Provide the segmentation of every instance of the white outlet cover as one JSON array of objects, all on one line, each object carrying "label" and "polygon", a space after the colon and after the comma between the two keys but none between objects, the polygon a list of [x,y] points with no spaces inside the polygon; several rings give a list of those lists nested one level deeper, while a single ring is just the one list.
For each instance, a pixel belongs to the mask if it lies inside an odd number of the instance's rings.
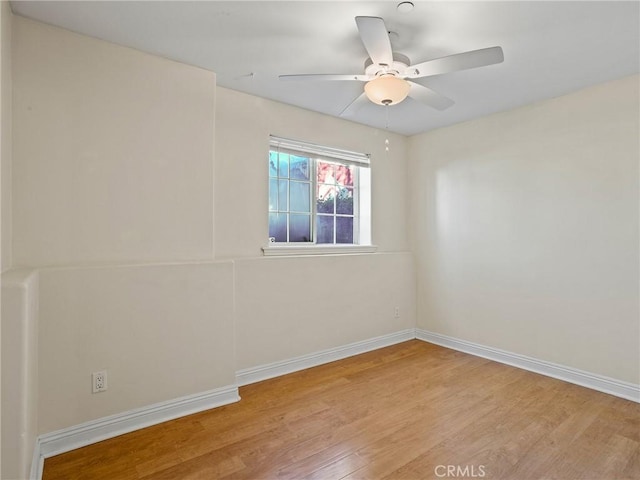
[{"label": "white outlet cover", "polygon": [[97,393],[102,392],[107,390],[107,373],[105,369],[104,371],[100,371],[92,373],[92,393]]}]

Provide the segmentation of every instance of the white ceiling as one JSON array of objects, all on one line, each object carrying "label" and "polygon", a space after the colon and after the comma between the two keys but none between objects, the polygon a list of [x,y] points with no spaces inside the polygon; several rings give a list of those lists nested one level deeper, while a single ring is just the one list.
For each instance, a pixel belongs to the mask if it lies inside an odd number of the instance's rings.
[{"label": "white ceiling", "polygon": [[[214,71],[221,86],[336,116],[363,90],[363,82],[280,82],[277,75],[301,73],[362,73],[367,55],[358,35],[354,16],[382,16],[388,29],[399,34],[392,37],[393,50],[405,54],[415,63],[451,54],[493,46],[503,46],[505,63],[471,70],[430,77],[421,82],[454,100],[456,105],[445,111],[437,111],[410,99],[389,108],[388,129],[410,135],[560,95],[591,85],[639,72],[640,59],[640,1],[504,2],[416,1],[413,12],[402,14],[395,9],[398,2],[377,1],[357,2],[343,1],[321,1],[232,1],[178,1],[101,2],[93,1],[12,1],[14,13],[81,33]],[[358,112],[353,121],[381,128],[386,126],[385,107],[369,104]]]}]

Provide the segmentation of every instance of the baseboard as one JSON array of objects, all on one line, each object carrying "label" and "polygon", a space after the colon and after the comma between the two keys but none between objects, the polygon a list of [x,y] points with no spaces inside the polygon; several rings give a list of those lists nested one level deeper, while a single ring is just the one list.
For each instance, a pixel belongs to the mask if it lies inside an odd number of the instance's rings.
[{"label": "baseboard", "polygon": [[583,371],[573,368],[533,358],[455,338],[417,328],[415,335],[417,339],[513,366],[578,385],[640,403],[640,385],[633,384]]},{"label": "baseboard", "polygon": [[237,384],[125,412],[39,436],[34,449],[30,478],[36,480],[42,479],[44,459],[62,453],[149,426],[212,408],[239,401],[238,387],[331,362],[399,343],[410,340],[414,338],[544,375],[640,403],[640,385],[625,382],[572,368],[416,328],[412,328],[390,334],[274,363],[238,371],[236,375]]},{"label": "baseboard", "polygon": [[236,373],[237,385],[242,386],[317,366],[388,346],[410,340],[415,338],[415,329],[411,328],[405,330],[346,345],[325,350],[278,362],[241,370]]},{"label": "baseboard", "polygon": [[41,480],[44,459],[62,453],[146,427],[191,414],[239,401],[238,389],[236,385],[232,385],[151,405],[91,421],[78,425],[39,436],[36,442],[30,476],[31,480]]}]

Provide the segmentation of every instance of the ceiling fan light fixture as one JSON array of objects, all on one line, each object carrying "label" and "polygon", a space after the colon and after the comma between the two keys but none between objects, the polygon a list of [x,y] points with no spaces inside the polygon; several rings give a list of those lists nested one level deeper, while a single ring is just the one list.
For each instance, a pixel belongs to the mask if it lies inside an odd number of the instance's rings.
[{"label": "ceiling fan light fixture", "polygon": [[370,101],[379,105],[394,105],[403,101],[408,96],[410,89],[409,83],[404,79],[391,75],[382,75],[365,84],[364,90],[366,95]]}]

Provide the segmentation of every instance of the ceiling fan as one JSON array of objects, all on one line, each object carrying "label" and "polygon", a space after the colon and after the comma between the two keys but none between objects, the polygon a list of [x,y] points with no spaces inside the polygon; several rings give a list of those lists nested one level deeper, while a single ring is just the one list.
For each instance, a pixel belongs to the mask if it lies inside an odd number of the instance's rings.
[{"label": "ceiling fan", "polygon": [[359,16],[355,19],[360,36],[369,57],[365,62],[365,74],[315,74],[281,75],[279,80],[310,81],[356,81],[365,82],[364,92],[352,102],[341,112],[340,116],[351,116],[369,101],[386,106],[399,104],[408,96],[438,110],[444,110],[453,105],[454,101],[412,80],[426,77],[500,63],[504,60],[502,48],[497,46],[447,56],[412,65],[406,56],[392,51],[389,33],[382,18],[377,17]]}]

